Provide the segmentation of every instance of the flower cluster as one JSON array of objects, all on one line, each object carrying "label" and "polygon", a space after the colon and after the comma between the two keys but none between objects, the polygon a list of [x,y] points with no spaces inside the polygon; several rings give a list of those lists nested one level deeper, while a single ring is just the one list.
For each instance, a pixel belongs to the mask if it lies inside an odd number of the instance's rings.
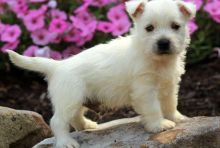
[{"label": "flower cluster", "polygon": [[[203,0],[184,0],[187,2],[191,2],[195,4],[197,9],[197,11],[201,9],[202,6],[204,6],[203,10],[207,12],[215,22],[220,23],[220,0],[207,0],[206,4]],[[190,32],[192,33],[198,29],[198,27],[193,19],[189,24]]]},{"label": "flower cluster", "polygon": [[220,0],[208,0],[208,3],[204,6],[204,10],[210,14],[210,15],[213,19],[214,20],[219,23],[220,23]]},{"label": "flower cluster", "polygon": [[0,27],[0,40],[5,43],[2,47],[1,49],[3,52],[8,49],[10,48],[11,49],[15,49],[18,45],[20,41],[17,39],[19,38],[21,34],[21,30],[19,26],[15,24],[15,25],[2,24],[1,22]]},{"label": "flower cluster", "polygon": [[[74,2],[77,8],[67,13],[66,11],[59,9],[57,0],[9,0],[0,0],[0,15],[7,15],[7,13],[11,13],[15,15],[16,21],[11,25],[7,24],[7,20],[3,22],[0,22],[0,38],[1,46],[0,50],[3,52],[7,49],[15,50],[21,44],[25,44],[26,46],[23,52],[24,55],[29,56],[38,56],[49,57],[57,59],[65,58],[73,54],[77,54],[84,45],[92,40],[97,32],[106,33],[113,36],[119,36],[127,33],[131,25],[130,21],[125,11],[124,5],[120,2],[116,0],[84,0],[80,3]],[[91,12],[90,8],[103,9],[108,16],[100,19]],[[57,51],[51,48],[61,44],[64,45],[64,49]],[[23,34],[27,34],[28,41],[24,42],[21,42]]]},{"label": "flower cluster", "polygon": [[[66,58],[81,51],[86,45],[94,40],[100,40],[97,36],[97,34],[106,35],[110,38],[122,35],[128,32],[131,26],[131,23],[125,11],[123,0],[89,0],[73,1],[72,3],[62,0],[0,0],[0,16],[5,16],[5,19],[0,20],[0,51],[5,52],[6,48],[13,50],[21,48],[20,52],[27,56],[40,56],[58,59]],[[199,10],[204,6],[204,10],[210,14],[214,21],[220,23],[220,0],[208,0],[207,4],[201,0],[184,0],[194,2]],[[188,24],[191,34],[198,29],[198,27],[195,20],[193,20]],[[70,6],[73,9],[65,9],[61,5]]]}]

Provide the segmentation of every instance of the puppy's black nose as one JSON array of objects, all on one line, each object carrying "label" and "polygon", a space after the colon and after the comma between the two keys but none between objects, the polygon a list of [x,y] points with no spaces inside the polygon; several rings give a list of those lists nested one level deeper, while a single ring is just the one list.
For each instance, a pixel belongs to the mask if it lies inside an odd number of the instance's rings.
[{"label": "puppy's black nose", "polygon": [[157,44],[159,52],[162,53],[168,53],[170,49],[170,40],[164,38],[159,40],[158,40]]}]

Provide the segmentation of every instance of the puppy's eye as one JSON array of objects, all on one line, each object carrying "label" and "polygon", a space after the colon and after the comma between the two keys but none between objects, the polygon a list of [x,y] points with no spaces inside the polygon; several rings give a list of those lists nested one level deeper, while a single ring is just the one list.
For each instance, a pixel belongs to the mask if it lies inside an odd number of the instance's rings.
[{"label": "puppy's eye", "polygon": [[152,32],[154,30],[154,26],[153,25],[149,25],[144,29],[148,32]]},{"label": "puppy's eye", "polygon": [[171,27],[172,29],[177,31],[178,30],[180,29],[180,25],[176,23],[173,22],[171,25]]}]

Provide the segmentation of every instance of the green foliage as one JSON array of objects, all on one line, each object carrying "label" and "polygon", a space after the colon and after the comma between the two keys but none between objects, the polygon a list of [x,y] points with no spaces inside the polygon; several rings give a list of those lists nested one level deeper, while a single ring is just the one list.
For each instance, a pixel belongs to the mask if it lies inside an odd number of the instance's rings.
[{"label": "green foliage", "polygon": [[220,25],[212,20],[206,12],[200,11],[197,16],[196,19],[197,24],[199,27],[198,29],[192,36],[191,42],[187,56],[187,63],[196,63],[200,61],[205,59],[208,55],[213,52],[213,48],[216,47],[220,47]]}]

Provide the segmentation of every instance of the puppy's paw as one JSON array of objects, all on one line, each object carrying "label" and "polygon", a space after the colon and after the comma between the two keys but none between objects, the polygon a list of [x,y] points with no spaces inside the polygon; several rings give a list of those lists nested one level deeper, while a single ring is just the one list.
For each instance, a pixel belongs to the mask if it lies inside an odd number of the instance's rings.
[{"label": "puppy's paw", "polygon": [[147,123],[147,125],[145,125],[145,128],[147,131],[155,133],[155,132],[159,132],[170,129],[175,127],[176,123],[175,125],[175,122],[165,119],[161,119],[163,120],[159,120],[158,122]]},{"label": "puppy's paw", "polygon": [[172,115],[167,117],[167,119],[171,120],[177,123],[182,122],[190,119],[188,117],[183,115],[178,111],[177,111]]},{"label": "puppy's paw", "polygon": [[76,141],[73,139],[69,137],[67,138],[63,138],[58,140],[56,144],[55,148],[79,148],[80,146],[77,141]]}]

